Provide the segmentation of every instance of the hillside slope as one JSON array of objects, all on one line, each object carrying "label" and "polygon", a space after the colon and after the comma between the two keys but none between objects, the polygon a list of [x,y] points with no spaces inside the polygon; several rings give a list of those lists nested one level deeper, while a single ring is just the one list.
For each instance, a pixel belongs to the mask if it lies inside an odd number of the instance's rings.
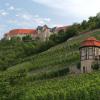
[{"label": "hillside slope", "polygon": [[25,57],[30,56],[31,53],[32,55],[32,51],[35,47],[35,43],[33,41],[31,42],[25,42],[10,40],[12,41],[0,41],[0,70],[4,70],[8,68],[9,67],[10,67],[22,62]]},{"label": "hillside slope", "polygon": [[86,34],[82,35],[72,38],[65,42],[54,47],[53,47],[50,49],[42,53],[38,54],[34,56],[29,57],[26,61],[22,63],[12,67],[8,68],[6,72],[10,74],[14,73],[19,74],[17,73],[23,72],[28,73],[26,74],[30,76],[28,77],[33,77],[31,78],[38,76],[38,78],[44,77],[46,74],[49,78],[49,74],[51,77],[51,75],[58,76],[58,74],[60,74],[61,73],[56,73],[59,72],[64,73],[64,70],[66,70],[65,74],[67,74],[68,67],[75,66],[76,66],[79,61],[80,57],[79,59],[79,49],[80,43],[88,37],[92,37],[93,36],[97,38],[98,39],[100,39],[100,32],[98,31],[90,34]]},{"label": "hillside slope", "polygon": [[[26,85],[26,89],[25,86],[23,86],[24,90],[25,88],[27,92],[26,91],[24,97],[26,100],[30,99],[35,100],[100,100],[100,72],[95,72],[95,73],[79,75],[71,75],[64,77],[56,78],[51,80],[37,81],[32,83],[28,82]],[[33,94],[34,92],[34,96]]]},{"label": "hillside slope", "polygon": [[100,100],[100,71],[99,71],[97,72],[96,72],[89,74],[74,75],[70,75],[62,77],[51,79],[34,81],[32,80],[27,80],[26,78],[22,78],[22,76],[19,77],[19,76],[7,78],[6,81],[3,81],[4,79],[2,75],[0,73],[0,99],[3,100]]},{"label": "hillside slope", "polygon": [[75,37],[74,37],[63,43],[51,48],[48,50],[38,54],[24,57],[23,62],[14,66],[8,68],[6,71],[0,72],[0,99],[3,100],[100,100],[100,71],[88,74],[68,75],[69,68],[68,70],[68,68],[76,66],[76,65],[79,61],[79,47],[81,42],[88,37],[92,37],[93,36],[97,38],[98,39],[100,39],[100,31],[95,32],[90,34],[85,34]]}]

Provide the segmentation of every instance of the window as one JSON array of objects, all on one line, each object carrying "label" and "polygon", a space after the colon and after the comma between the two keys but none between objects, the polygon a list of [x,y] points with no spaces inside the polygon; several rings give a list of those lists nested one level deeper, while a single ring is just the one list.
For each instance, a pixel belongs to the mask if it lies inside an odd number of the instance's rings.
[{"label": "window", "polygon": [[95,56],[98,56],[99,54],[99,48],[95,48]]},{"label": "window", "polygon": [[83,48],[82,47],[81,56],[85,56],[86,54],[86,50],[87,49]]},{"label": "window", "polygon": [[93,53],[93,48],[91,47],[90,46],[88,51],[90,56],[91,55],[92,57]]},{"label": "window", "polygon": [[81,51],[81,60],[85,60],[86,58],[86,48],[82,48]]}]

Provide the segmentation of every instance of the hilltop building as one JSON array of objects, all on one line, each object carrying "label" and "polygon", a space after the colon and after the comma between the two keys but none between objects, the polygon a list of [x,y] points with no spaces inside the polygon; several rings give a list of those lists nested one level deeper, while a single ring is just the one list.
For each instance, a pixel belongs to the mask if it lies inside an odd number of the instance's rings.
[{"label": "hilltop building", "polygon": [[88,73],[92,71],[93,69],[92,70],[93,63],[97,62],[99,65],[100,61],[100,41],[98,40],[95,39],[97,38],[91,37],[87,39],[81,43],[80,51],[81,65],[81,73]]},{"label": "hilltop building", "polygon": [[48,28],[48,26],[46,25],[42,26],[39,26],[35,29],[16,29],[12,30],[5,34],[4,38],[8,40],[11,40],[11,38],[16,37],[20,37],[21,41],[23,37],[29,35],[31,36],[33,40],[37,38],[38,38],[43,41],[48,40],[51,34],[53,34],[53,30],[52,32],[53,28]]},{"label": "hilltop building", "polygon": [[48,40],[50,36],[50,35],[55,34],[57,34],[60,30],[64,30],[65,31],[68,27],[67,26],[61,27],[56,27],[50,28],[46,25],[42,26],[39,26],[35,29],[14,29],[5,34],[4,38],[8,40],[11,40],[11,38],[16,37],[20,37],[21,41],[23,37],[29,35],[31,36],[33,40],[37,38],[38,38],[43,41]]},{"label": "hilltop building", "polygon": [[12,30],[5,34],[5,39],[10,40],[12,39],[10,38],[16,37],[20,37],[21,41],[23,37],[29,35],[34,39],[37,37],[37,30],[33,29],[15,29],[13,30]]},{"label": "hilltop building", "polygon": [[52,31],[52,28],[50,28],[46,25],[42,26],[39,26],[37,27],[38,37],[42,40],[44,41],[49,39],[50,35],[51,35],[55,32]]},{"label": "hilltop building", "polygon": [[42,40],[44,41],[49,39],[50,35],[55,34],[56,34],[60,31],[63,30],[65,32],[70,26],[56,27],[50,28],[46,25],[42,26],[39,26],[37,27],[38,37]]}]

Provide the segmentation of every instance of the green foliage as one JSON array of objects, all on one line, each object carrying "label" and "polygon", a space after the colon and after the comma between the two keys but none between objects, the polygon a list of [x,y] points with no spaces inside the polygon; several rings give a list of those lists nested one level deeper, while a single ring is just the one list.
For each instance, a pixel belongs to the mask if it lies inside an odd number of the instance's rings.
[{"label": "green foliage", "polygon": [[[72,64],[76,65],[76,62],[79,61],[79,54],[78,50],[80,42],[84,40],[86,38],[92,36],[98,37],[99,40],[100,36],[99,38],[99,32],[97,32],[95,33],[86,35],[82,35],[71,39],[66,42],[52,48],[46,51],[36,55],[26,59],[28,60],[24,62],[15,66],[9,68],[1,74],[3,74],[3,76],[0,75],[0,99],[3,100],[43,100],[62,100],[73,100],[74,97],[74,100],[99,100],[100,96],[100,84],[99,86],[100,80],[99,78],[100,76],[99,72],[89,74],[77,75],[72,75],[66,76],[69,70],[68,67],[72,66]],[[26,47],[28,45],[24,45],[26,49]]]},{"label": "green foliage", "polygon": [[76,25],[73,25],[69,27],[66,31],[62,30],[59,31],[58,34],[54,34],[50,36],[49,40],[53,41],[55,44],[61,43],[65,41],[74,36],[78,35],[78,28],[77,30]]},{"label": "green foliage", "polygon": [[77,30],[76,25],[74,25],[69,28],[68,29],[66,33],[67,34],[66,37],[68,39],[79,34],[78,32],[78,28]]},{"label": "green foliage", "polygon": [[81,31],[88,31],[100,28],[100,21],[99,12],[96,16],[92,17],[90,17],[88,21],[85,20],[81,23],[80,28]]},{"label": "green foliage", "polygon": [[21,38],[17,36],[18,37],[12,37],[11,40],[13,42],[21,41]]},{"label": "green foliage", "polygon": [[17,64],[23,62],[23,59],[28,56],[29,56],[33,53],[35,45],[34,42],[24,42],[12,40],[10,41],[0,41],[0,70],[2,70],[2,71],[7,69],[9,67]]},{"label": "green foliage", "polygon": [[32,36],[28,35],[26,36],[25,36],[21,39],[24,41],[31,41],[32,40]]},{"label": "green foliage", "polygon": [[1,83],[0,81],[0,99],[3,100],[35,100],[99,100],[100,98],[100,84],[99,86],[100,80],[100,72],[96,72],[94,73],[88,74],[76,75],[72,75],[56,78],[51,80],[46,80],[30,81],[32,82],[27,81],[24,79],[25,82],[24,85],[22,80],[21,82],[22,84],[18,84],[18,83],[14,86],[10,85],[9,82],[9,81],[5,83],[3,79]]},{"label": "green foliage", "polygon": [[94,62],[92,66],[93,71],[94,70],[98,70],[100,67],[99,63],[98,62]]}]

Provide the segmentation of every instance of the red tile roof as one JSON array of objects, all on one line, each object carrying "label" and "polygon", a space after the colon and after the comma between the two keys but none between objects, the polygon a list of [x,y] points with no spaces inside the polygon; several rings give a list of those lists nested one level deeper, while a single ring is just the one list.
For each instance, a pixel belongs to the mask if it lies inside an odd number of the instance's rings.
[{"label": "red tile roof", "polygon": [[97,38],[91,37],[87,39],[81,43],[81,47],[88,46],[95,46],[100,47],[100,41],[98,40],[95,39]]},{"label": "red tile roof", "polygon": [[11,30],[8,34],[7,32],[7,35],[29,35],[33,34],[33,35],[37,34],[37,31],[33,29],[13,29],[15,30]]}]

